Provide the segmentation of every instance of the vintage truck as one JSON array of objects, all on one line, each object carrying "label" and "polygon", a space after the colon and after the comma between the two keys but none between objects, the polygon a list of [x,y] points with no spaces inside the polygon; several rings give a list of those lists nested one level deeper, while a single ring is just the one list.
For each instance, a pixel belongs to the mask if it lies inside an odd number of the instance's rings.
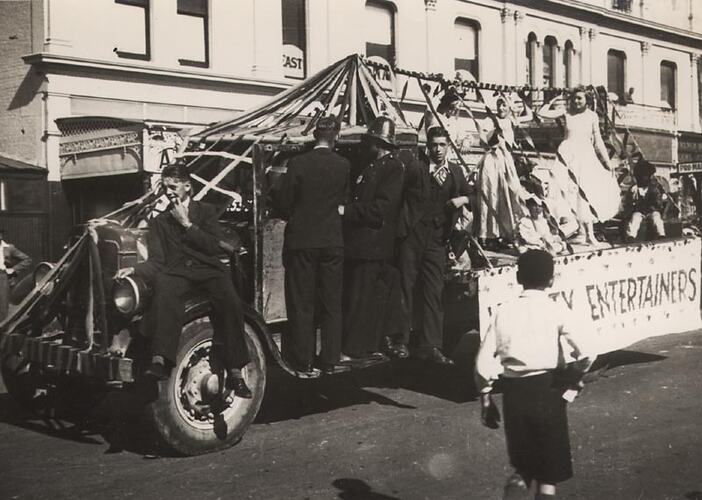
[{"label": "vintage truck", "polygon": [[[255,419],[263,400],[268,372],[274,367],[293,377],[308,377],[288,366],[281,355],[281,336],[285,329],[282,253],[284,222],[276,213],[269,196],[288,159],[310,146],[314,120],[324,114],[334,114],[342,120],[339,152],[353,159],[367,122],[382,113],[396,121],[400,157],[417,154],[418,136],[357,56],[350,56],[265,104],[229,122],[213,125],[191,139],[179,156],[189,164],[197,198],[219,206],[226,237],[221,241],[222,260],[228,264],[232,279],[245,303],[245,333],[252,360],[243,372],[254,398],[236,398],[230,406],[218,405],[219,377],[208,361],[212,333],[208,301],[194,293],[188,298],[176,363],[171,375],[144,399],[147,415],[162,440],[179,453],[192,455],[229,447],[238,441]],[[147,357],[142,318],[150,299],[149,286],[136,278],[114,280],[117,269],[132,266],[148,257],[145,221],[159,210],[161,194],[157,188],[109,215],[79,226],[69,240],[65,255],[56,263],[40,263],[33,272],[34,288],[0,326],[0,361],[3,379],[12,397],[32,410],[44,403],[63,399],[82,400],[76,406],[87,409],[107,391],[144,392],[147,382],[141,377]],[[593,338],[601,352],[621,348],[643,337],[700,327],[700,238],[680,237],[659,242],[620,246],[558,257],[556,282],[551,293],[592,326]],[[447,322],[460,334],[483,332],[496,304],[518,293],[514,265],[498,256],[490,259],[492,267],[462,271],[447,289]]]}]

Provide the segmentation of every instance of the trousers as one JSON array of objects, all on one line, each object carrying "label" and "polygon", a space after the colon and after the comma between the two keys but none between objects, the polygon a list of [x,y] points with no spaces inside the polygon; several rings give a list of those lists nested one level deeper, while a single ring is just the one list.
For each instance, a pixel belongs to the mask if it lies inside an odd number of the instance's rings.
[{"label": "trousers", "polygon": [[442,297],[444,286],[444,271],[446,260],[446,252],[443,235],[443,228],[430,223],[426,224],[420,222],[400,245],[399,256],[399,265],[401,277],[403,311],[404,315],[404,327],[401,341],[406,344],[409,340],[414,312],[414,289],[418,281],[421,288],[421,300],[420,307],[422,318],[422,326],[418,343],[418,348],[442,347],[443,339],[443,310]]},{"label": "trousers", "polygon": [[213,328],[213,351],[227,369],[239,369],[245,366],[250,360],[245,338],[243,310],[240,299],[230,279],[225,273],[194,269],[186,273],[172,273],[166,272],[156,275],[154,285],[154,298],[149,313],[151,317],[150,325],[153,329],[152,348],[153,354],[162,356],[170,362],[175,363],[180,335],[185,318],[185,301],[187,292],[194,288],[204,293],[210,301],[212,309],[210,317]]},{"label": "trousers", "polygon": [[343,269],[343,248],[332,248],[288,250],[284,254],[286,307],[289,325],[289,344],[284,346],[286,355],[292,356],[295,362],[305,365],[313,363],[316,350],[316,325],[320,324],[321,334],[321,350],[319,356],[322,362],[335,364],[339,361],[341,349]]},{"label": "trousers", "polygon": [[643,222],[646,221],[652,228],[654,237],[660,237],[665,236],[665,227],[660,212],[656,211],[653,211],[649,214],[645,215],[640,212],[634,212],[627,226],[626,231],[627,236],[634,238],[637,238]]},{"label": "trousers", "polygon": [[400,294],[399,274],[396,268],[384,260],[373,260],[347,259],[345,263],[343,305],[343,352],[354,357],[361,357],[378,349],[382,335],[392,334],[397,325],[401,299]]}]

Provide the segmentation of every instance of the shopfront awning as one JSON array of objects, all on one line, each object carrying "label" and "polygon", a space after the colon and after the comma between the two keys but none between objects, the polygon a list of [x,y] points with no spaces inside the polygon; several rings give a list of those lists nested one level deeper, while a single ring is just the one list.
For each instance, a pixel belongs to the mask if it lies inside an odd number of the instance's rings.
[{"label": "shopfront awning", "polygon": [[71,117],[57,120],[57,124],[62,133],[59,149],[59,155],[61,162],[61,178],[65,180],[135,173],[142,170],[144,123],[103,117]]}]

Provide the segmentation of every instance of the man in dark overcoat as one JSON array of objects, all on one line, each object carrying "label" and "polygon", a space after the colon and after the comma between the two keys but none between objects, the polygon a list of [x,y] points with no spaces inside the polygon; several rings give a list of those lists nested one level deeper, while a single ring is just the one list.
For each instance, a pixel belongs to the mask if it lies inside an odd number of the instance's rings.
[{"label": "man in dark overcoat", "polygon": [[407,345],[412,324],[415,286],[419,282],[421,302],[416,306],[421,310],[422,322],[417,347],[413,351],[414,356],[442,364],[454,363],[442,353],[443,333],[443,309],[442,298],[445,274],[447,238],[459,214],[461,207],[469,205],[467,181],[460,166],[447,161],[448,133],[441,127],[432,127],[427,133],[427,156],[409,163],[405,172],[405,188],[404,201],[398,231],[400,239],[399,257],[405,322],[403,336],[398,342],[402,345]]},{"label": "man in dark overcoat", "polygon": [[[288,363],[299,372],[314,373],[316,369],[331,373],[348,369],[340,364],[342,323],[342,300],[344,247],[340,209],[347,201],[350,162],[333,151],[339,131],[339,124],[332,116],[318,119],[314,133],[316,144],[312,150],[292,158],[289,162],[277,196],[279,208],[289,218],[285,231],[284,253],[286,306],[289,325],[289,337],[285,339],[284,349]],[[317,323],[321,329],[321,351],[315,360]]]},{"label": "man in dark overcoat", "polygon": [[343,353],[352,358],[364,358],[377,352],[385,325],[383,320],[393,306],[392,293],[396,292],[399,307],[399,274],[393,263],[395,255],[395,244],[403,184],[403,163],[392,153],[396,149],[394,121],[387,117],[378,117],[370,126],[361,143],[362,162],[369,161],[351,181],[351,201],[343,208],[345,253],[344,295],[344,323]]}]

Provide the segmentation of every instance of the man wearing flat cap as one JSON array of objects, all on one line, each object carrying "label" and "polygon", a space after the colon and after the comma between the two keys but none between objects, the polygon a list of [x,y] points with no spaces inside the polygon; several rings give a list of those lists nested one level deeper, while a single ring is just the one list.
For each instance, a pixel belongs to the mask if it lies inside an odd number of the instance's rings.
[{"label": "man wearing flat cap", "polygon": [[[279,207],[289,220],[285,230],[284,256],[286,305],[289,324],[289,335],[284,338],[283,350],[287,361],[297,372],[312,373],[321,370],[327,373],[334,373],[348,368],[340,365],[342,320],[342,300],[344,245],[340,208],[347,200],[350,162],[333,151],[339,132],[339,123],[333,117],[323,117],[318,120],[314,133],[316,143],[314,149],[290,159],[277,196]],[[321,330],[321,351],[316,359],[316,333],[318,323]]]},{"label": "man wearing flat cap", "polygon": [[[345,253],[343,353],[351,358],[365,358],[376,355],[380,344],[381,336],[388,332],[388,312],[400,307],[399,273],[394,266],[396,231],[401,202],[404,166],[394,153],[396,148],[394,123],[389,117],[378,117],[370,125],[361,142],[361,171],[352,176],[350,201],[343,209]],[[401,357],[403,353],[390,352]]]},{"label": "man wearing flat cap", "polygon": [[661,238],[665,236],[665,228],[662,216],[667,199],[666,195],[661,185],[654,175],[656,170],[655,166],[645,159],[641,158],[635,165],[633,171],[635,183],[626,194],[624,205],[627,215],[626,237],[627,241],[632,242],[638,239],[642,225],[646,225],[648,234],[654,238]]}]

